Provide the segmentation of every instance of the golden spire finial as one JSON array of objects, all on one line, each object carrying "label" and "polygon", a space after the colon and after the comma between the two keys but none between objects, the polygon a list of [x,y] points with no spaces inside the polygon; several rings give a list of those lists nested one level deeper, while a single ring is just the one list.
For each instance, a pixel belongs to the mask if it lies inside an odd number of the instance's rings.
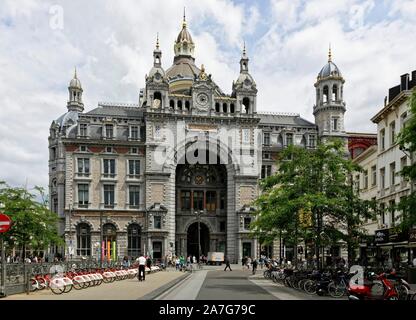
[{"label": "golden spire finial", "polygon": [[157,31],[157,38],[156,45],[156,49],[160,50],[159,49],[159,34]]},{"label": "golden spire finial", "polygon": [[331,47],[331,43],[329,43],[329,47],[328,58],[328,62],[332,62],[332,54]]},{"label": "golden spire finial", "polygon": [[184,29],[187,25],[186,20],[186,9],[184,6],[183,20],[183,24],[182,25]]}]

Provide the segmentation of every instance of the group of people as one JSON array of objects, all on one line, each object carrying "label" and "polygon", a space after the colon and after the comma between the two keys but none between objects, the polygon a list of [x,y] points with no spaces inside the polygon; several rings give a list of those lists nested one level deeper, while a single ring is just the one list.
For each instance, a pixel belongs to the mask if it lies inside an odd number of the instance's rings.
[{"label": "group of people", "polygon": [[[242,267],[243,271],[246,267],[249,271],[250,267],[252,267],[252,273],[255,274],[258,266],[259,262],[256,258],[253,258],[246,256],[242,258]],[[261,261],[264,261],[262,260],[264,259],[260,258]],[[263,264],[262,265],[263,267]]]},{"label": "group of people", "polygon": [[[181,256],[173,256],[172,260],[174,263],[176,270],[180,270],[181,271],[185,268],[191,266],[196,263],[198,263],[198,261],[195,255],[189,255],[185,258],[182,254]],[[205,257],[202,255],[201,254],[199,262],[204,263],[204,261],[206,261]]]},{"label": "group of people", "polygon": [[[22,257],[18,255],[10,255],[6,257],[6,263],[10,264],[15,263],[38,264],[36,263],[60,262],[58,261],[60,261],[58,257],[53,258],[53,261],[49,261],[49,257],[47,255],[46,257],[34,255],[30,255],[25,258]],[[1,257],[0,260],[1,262]]]}]

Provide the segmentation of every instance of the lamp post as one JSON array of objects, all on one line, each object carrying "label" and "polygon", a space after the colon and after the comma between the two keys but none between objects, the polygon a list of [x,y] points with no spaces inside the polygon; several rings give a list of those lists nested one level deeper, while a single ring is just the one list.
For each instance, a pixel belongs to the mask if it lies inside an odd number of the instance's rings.
[{"label": "lamp post", "polygon": [[69,235],[70,239],[69,250],[70,259],[72,262],[73,251],[73,247],[72,230],[72,206],[73,205],[69,204]]},{"label": "lamp post", "polygon": [[205,211],[201,210],[199,211],[195,211],[195,215],[197,216],[198,230],[198,254],[197,261],[200,262],[200,254],[201,250],[200,239],[200,217],[203,213]]}]

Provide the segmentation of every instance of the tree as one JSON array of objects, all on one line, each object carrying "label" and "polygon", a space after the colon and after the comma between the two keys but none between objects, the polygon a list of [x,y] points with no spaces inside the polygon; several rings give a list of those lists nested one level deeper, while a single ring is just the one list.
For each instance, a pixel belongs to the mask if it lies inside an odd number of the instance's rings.
[{"label": "tree", "polygon": [[416,193],[414,189],[414,184],[416,180],[416,163],[414,158],[416,150],[416,87],[414,87],[409,102],[410,116],[404,127],[403,127],[398,136],[398,140],[401,150],[405,151],[410,157],[411,163],[409,166],[405,166],[401,172],[401,175],[406,179],[410,180],[411,188],[411,192],[400,201],[398,207],[402,212],[402,219],[399,227],[403,230],[407,230],[415,225],[416,225]]},{"label": "tree", "polygon": [[299,239],[311,239],[315,244],[315,252],[318,263],[321,248],[338,242],[342,240],[347,243],[350,263],[353,259],[354,248],[358,245],[358,237],[365,232],[360,226],[363,220],[372,216],[372,211],[367,209],[371,202],[360,200],[357,193],[353,190],[351,177],[354,172],[361,169],[345,157],[345,150],[343,142],[339,140],[334,140],[317,146],[316,150],[307,150],[301,147],[291,146],[283,151],[278,161],[278,171],[273,175],[263,180],[260,184],[262,193],[255,202],[257,210],[253,228],[254,232],[269,232],[276,235],[276,231],[281,231],[289,241],[294,244],[295,264],[297,263],[297,246]]},{"label": "tree", "polygon": [[24,260],[28,246],[34,250],[40,250],[44,249],[49,245],[54,244],[58,245],[63,243],[57,232],[57,227],[58,217],[56,213],[52,212],[47,208],[47,204],[45,200],[43,189],[39,187],[34,187],[44,201],[40,203],[36,201],[36,196],[23,188],[14,188],[9,186],[4,182],[0,182],[0,210],[11,218],[12,222],[11,229],[5,235],[5,241],[7,241],[10,247],[16,247],[21,249],[21,255]]}]

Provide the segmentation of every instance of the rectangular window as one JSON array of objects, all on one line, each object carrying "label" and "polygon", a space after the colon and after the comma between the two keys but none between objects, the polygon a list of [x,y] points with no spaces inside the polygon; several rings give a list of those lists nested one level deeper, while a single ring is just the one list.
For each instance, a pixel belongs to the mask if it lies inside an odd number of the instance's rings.
[{"label": "rectangular window", "polygon": [[250,217],[244,217],[244,228],[245,230],[249,230],[250,229],[251,219]]},{"label": "rectangular window", "polygon": [[385,224],[385,205],[386,204],[382,203],[381,202],[380,207],[381,222],[384,226]]},{"label": "rectangular window", "polygon": [[90,162],[88,158],[78,158],[77,160],[78,170],[78,174],[83,175],[89,175],[90,171]]},{"label": "rectangular window", "polygon": [[400,120],[401,128],[405,128],[406,127],[407,113],[408,112],[405,112],[401,115]]},{"label": "rectangular window", "polygon": [[184,210],[190,210],[191,208],[191,192],[189,191],[184,190],[182,191],[181,192],[181,209]]},{"label": "rectangular window", "polygon": [[292,133],[288,133],[287,135],[286,133],[286,144],[287,146],[292,145],[293,145],[293,135]]},{"label": "rectangular window", "polygon": [[395,184],[395,178],[396,174],[395,169],[395,162],[394,162],[390,164],[390,186],[394,186]]},{"label": "rectangular window", "polygon": [[385,129],[382,129],[380,132],[380,144],[381,150],[385,150]]},{"label": "rectangular window", "polygon": [[385,188],[385,168],[381,168],[383,169],[380,169],[380,188],[383,189]]},{"label": "rectangular window", "polygon": [[263,158],[267,160],[271,158],[271,154],[266,152],[266,153],[263,154]]},{"label": "rectangular window", "polygon": [[217,200],[216,193],[217,195],[216,191],[207,191],[206,194],[206,207],[207,211],[214,211],[215,213],[216,208],[216,204]]},{"label": "rectangular window", "polygon": [[220,194],[220,208],[221,210],[225,210],[226,208],[226,195],[225,191],[221,191]]},{"label": "rectangular window", "polygon": [[161,229],[162,227],[162,223],[161,216],[155,216],[153,217],[154,219],[154,229]]},{"label": "rectangular window", "polygon": [[104,205],[107,207],[113,207],[114,205],[115,194],[114,189],[114,185],[104,185]]},{"label": "rectangular window", "polygon": [[332,131],[337,131],[339,130],[338,125],[338,119],[337,117],[333,117],[332,120]]},{"label": "rectangular window", "polygon": [[79,127],[79,133],[81,137],[86,137],[87,135],[87,124],[80,124]]},{"label": "rectangular window", "polygon": [[395,122],[394,120],[390,125],[390,145],[393,145],[396,141],[395,123]]},{"label": "rectangular window", "polygon": [[261,176],[262,179],[269,177],[271,174],[271,170],[272,166],[270,165],[262,165],[262,169]]},{"label": "rectangular window", "polygon": [[264,133],[263,138],[263,143],[265,146],[269,146],[270,144],[270,133]]},{"label": "rectangular window", "polygon": [[104,172],[103,172],[105,176],[115,176],[115,159],[104,159],[103,162],[104,167],[103,165]]},{"label": "rectangular window", "polygon": [[225,232],[226,230],[226,225],[225,221],[221,221],[220,224],[220,232]]},{"label": "rectangular window", "polygon": [[113,125],[111,124],[106,124],[105,127],[105,137],[108,138],[113,138]]},{"label": "rectangular window", "polygon": [[140,198],[140,187],[138,186],[129,186],[129,205],[132,206],[139,206]]},{"label": "rectangular window", "polygon": [[316,145],[316,136],[314,135],[309,135],[309,146],[310,148],[314,148]]},{"label": "rectangular window", "polygon": [[372,180],[372,186],[376,186],[376,166],[372,166],[371,168]]},{"label": "rectangular window", "polygon": [[87,206],[88,206],[89,200],[89,185],[87,184],[78,184],[78,203],[80,207]]},{"label": "rectangular window", "polygon": [[140,175],[140,160],[130,160],[128,161],[129,167],[129,175],[131,176],[135,176]]},{"label": "rectangular window", "polygon": [[139,137],[139,130],[138,126],[131,126],[130,129],[130,138],[134,140],[137,140]]},{"label": "rectangular window", "polygon": [[368,170],[365,170],[364,173],[364,184],[363,188],[366,189],[368,188]]},{"label": "rectangular window", "polygon": [[196,210],[203,210],[204,208],[204,192],[202,191],[194,191],[193,194],[193,209]]},{"label": "rectangular window", "polygon": [[395,200],[391,200],[390,202],[389,200],[389,210],[391,214],[391,226],[394,226],[395,224]]},{"label": "rectangular window", "polygon": [[250,143],[250,129],[242,129],[242,139],[244,144],[246,144]]}]

